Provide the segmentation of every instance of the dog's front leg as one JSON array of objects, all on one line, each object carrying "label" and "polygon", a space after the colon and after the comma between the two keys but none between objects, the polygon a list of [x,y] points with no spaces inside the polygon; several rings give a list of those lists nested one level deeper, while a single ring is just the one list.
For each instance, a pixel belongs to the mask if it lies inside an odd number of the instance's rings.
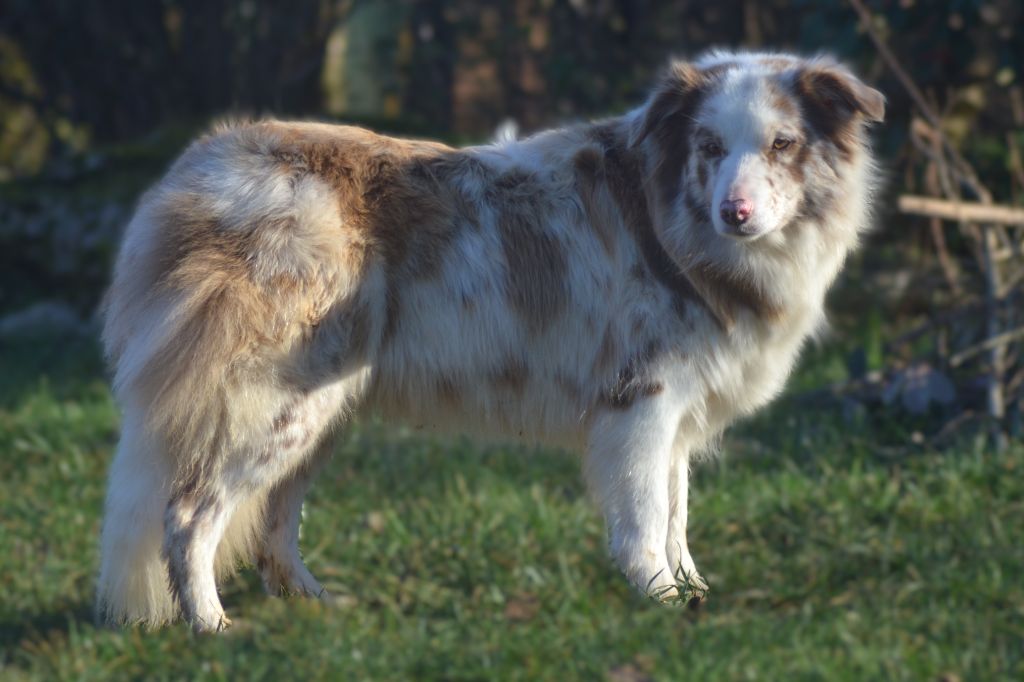
[{"label": "dog's front leg", "polygon": [[606,407],[596,414],[589,436],[585,466],[587,480],[603,511],[610,536],[610,548],[614,558],[631,582],[645,594],[665,598],[676,596],[674,578],[665,551],[669,520],[669,478],[672,445],[678,422],[679,412],[664,395],[640,398],[626,408]]},{"label": "dog's front leg", "polygon": [[688,493],[690,458],[688,448],[680,448],[672,454],[669,482],[670,513],[666,549],[669,564],[677,581],[690,586],[698,597],[707,591],[707,584],[698,572],[689,551],[687,541]]}]

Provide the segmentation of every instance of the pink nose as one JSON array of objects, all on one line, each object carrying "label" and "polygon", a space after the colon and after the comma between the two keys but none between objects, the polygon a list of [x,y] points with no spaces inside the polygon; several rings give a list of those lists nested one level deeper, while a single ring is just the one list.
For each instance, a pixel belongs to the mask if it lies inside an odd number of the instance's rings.
[{"label": "pink nose", "polygon": [[743,199],[730,200],[725,198],[720,205],[720,214],[724,222],[734,227],[738,227],[747,221],[753,211],[753,204],[749,200]]}]

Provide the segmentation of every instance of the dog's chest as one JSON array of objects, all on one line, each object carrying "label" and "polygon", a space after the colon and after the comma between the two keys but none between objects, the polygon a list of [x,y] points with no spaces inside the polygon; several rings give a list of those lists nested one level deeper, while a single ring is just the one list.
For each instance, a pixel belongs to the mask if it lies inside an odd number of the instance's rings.
[{"label": "dog's chest", "polygon": [[736,330],[710,350],[697,372],[701,378],[697,409],[704,414],[709,436],[714,436],[736,419],[750,414],[767,403],[781,391],[794,366],[804,342],[813,331],[821,316],[821,310],[806,309],[794,311],[779,323],[767,328],[756,329],[749,327]]}]

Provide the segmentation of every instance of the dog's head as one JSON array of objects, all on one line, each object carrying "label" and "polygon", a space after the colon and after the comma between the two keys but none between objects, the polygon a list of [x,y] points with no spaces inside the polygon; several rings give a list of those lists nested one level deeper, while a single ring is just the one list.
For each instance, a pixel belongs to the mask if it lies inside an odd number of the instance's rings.
[{"label": "dog's head", "polygon": [[841,181],[845,165],[854,164],[865,148],[864,126],[884,119],[884,97],[877,91],[867,86],[836,62],[823,58],[808,60],[778,55],[714,53],[695,63],[673,62],[644,108],[636,116],[631,135],[631,144],[649,143],[653,158],[652,177],[660,202],[669,215],[681,215],[691,223],[711,225],[718,234],[745,243],[755,242],[802,219],[827,220],[836,203],[837,186]]}]

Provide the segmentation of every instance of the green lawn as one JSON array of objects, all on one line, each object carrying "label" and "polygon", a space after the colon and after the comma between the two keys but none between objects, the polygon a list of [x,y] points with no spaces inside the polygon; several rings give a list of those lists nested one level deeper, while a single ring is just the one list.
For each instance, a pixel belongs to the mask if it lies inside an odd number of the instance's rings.
[{"label": "green lawn", "polygon": [[[1,679],[347,679],[762,680],[993,679],[1024,679],[1024,446],[999,455],[968,447],[939,453],[891,445],[910,442],[865,420],[849,425],[831,410],[784,400],[725,439],[724,458],[699,470],[691,502],[691,547],[713,591],[701,609],[662,607],[636,596],[609,562],[601,520],[583,492],[576,460],[560,453],[438,442],[373,426],[354,429],[311,494],[302,543],[309,566],[333,595],[331,604],[266,598],[253,571],[244,569],[224,590],[225,605],[236,626],[222,637],[195,637],[182,624],[159,632],[97,630],[91,615],[104,475],[117,435],[117,416],[91,342],[38,339],[0,346],[0,672]],[[816,352],[804,378],[829,361]]]}]

